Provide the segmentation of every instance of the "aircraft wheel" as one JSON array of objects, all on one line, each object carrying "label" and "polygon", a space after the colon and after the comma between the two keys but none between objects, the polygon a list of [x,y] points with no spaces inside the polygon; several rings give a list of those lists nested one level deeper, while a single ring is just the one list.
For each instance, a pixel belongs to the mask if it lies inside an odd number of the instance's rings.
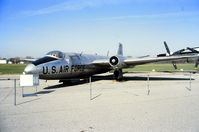
[{"label": "aircraft wheel", "polygon": [[123,74],[122,69],[119,69],[114,71],[114,76],[117,81],[122,81],[123,77]]}]

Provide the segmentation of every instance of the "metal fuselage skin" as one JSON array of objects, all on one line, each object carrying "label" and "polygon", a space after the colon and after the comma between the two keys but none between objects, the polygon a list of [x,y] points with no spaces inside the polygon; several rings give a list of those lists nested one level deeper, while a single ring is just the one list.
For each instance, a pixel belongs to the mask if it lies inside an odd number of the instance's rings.
[{"label": "metal fuselage skin", "polygon": [[76,78],[83,78],[88,77],[94,74],[104,73],[112,69],[105,67],[101,67],[93,65],[92,62],[97,59],[107,59],[107,57],[105,56],[92,55],[82,54],[77,54],[73,53],[69,54],[64,54],[63,52],[64,56],[65,57],[55,59],[51,61],[42,63],[37,65],[34,65],[34,63],[29,65],[25,68],[25,73],[28,74],[39,74],[40,79],[53,80],[60,80]]}]

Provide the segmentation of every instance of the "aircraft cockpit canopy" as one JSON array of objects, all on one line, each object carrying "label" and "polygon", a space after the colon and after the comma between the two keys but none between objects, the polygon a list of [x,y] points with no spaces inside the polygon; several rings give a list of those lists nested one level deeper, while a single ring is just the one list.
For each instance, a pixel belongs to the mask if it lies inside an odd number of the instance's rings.
[{"label": "aircraft cockpit canopy", "polygon": [[65,57],[63,56],[65,56],[63,52],[59,51],[52,51],[50,52],[49,52],[45,55],[47,56],[56,58],[61,59]]},{"label": "aircraft cockpit canopy", "polygon": [[65,57],[64,53],[63,53],[60,51],[52,51],[48,53],[44,56],[44,57],[37,60],[31,63],[34,64],[36,66],[41,64],[53,61],[57,60],[62,59]]}]

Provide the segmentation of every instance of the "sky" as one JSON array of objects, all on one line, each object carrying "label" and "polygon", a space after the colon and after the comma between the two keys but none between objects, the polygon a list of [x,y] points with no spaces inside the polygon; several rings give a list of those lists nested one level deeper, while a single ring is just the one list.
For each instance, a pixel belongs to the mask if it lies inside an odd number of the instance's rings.
[{"label": "sky", "polygon": [[0,0],[0,57],[6,57],[6,58],[19,56],[20,57],[32,56],[33,57],[40,57],[52,50],[59,50],[65,52],[73,52],[106,55],[108,51],[110,55],[115,55],[120,41],[123,45],[124,51],[124,55],[129,55],[134,57],[148,55],[155,55],[166,52],[162,41],[167,41],[170,48],[173,51],[188,47],[199,47],[199,0],[55,0]]}]

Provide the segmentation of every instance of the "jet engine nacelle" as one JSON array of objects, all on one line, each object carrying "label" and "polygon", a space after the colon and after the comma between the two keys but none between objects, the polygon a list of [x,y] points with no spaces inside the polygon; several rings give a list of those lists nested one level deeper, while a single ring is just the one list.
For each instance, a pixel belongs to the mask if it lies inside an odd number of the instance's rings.
[{"label": "jet engine nacelle", "polygon": [[124,58],[125,57],[119,56],[113,56],[111,57],[110,57],[109,61],[110,65],[114,68],[112,69],[120,69],[124,67],[125,67]]}]

